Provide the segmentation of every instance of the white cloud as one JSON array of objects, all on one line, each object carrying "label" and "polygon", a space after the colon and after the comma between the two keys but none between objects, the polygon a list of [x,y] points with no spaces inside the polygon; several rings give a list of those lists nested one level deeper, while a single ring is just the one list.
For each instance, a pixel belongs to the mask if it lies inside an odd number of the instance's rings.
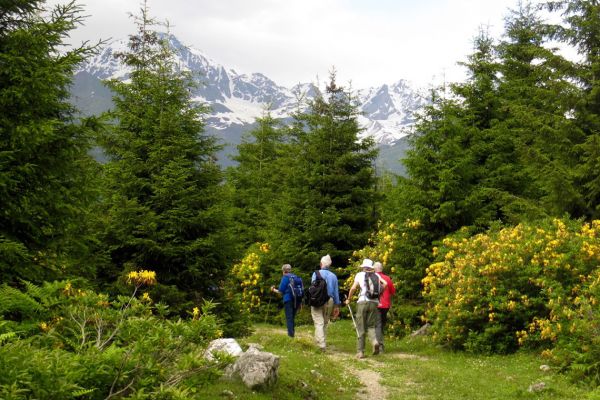
[{"label": "white cloud", "polygon": [[[439,83],[444,73],[449,81],[462,78],[455,62],[463,60],[471,50],[472,40],[481,25],[491,25],[491,32],[497,37],[502,29],[503,19],[508,7],[515,7],[519,0],[374,0],[149,0],[150,13],[161,20],[168,20],[173,25],[172,32],[186,44],[203,51],[210,57],[241,72],[261,72],[283,85],[292,85],[299,82],[315,81],[317,75],[324,81],[332,65],[336,67],[340,81],[344,83],[351,79],[354,87],[358,88],[406,79],[425,85],[434,81]],[[85,25],[74,34],[73,39],[123,38],[134,31],[133,21],[127,16],[128,12],[137,12],[141,6],[138,0],[87,0],[83,7],[90,16]]]}]

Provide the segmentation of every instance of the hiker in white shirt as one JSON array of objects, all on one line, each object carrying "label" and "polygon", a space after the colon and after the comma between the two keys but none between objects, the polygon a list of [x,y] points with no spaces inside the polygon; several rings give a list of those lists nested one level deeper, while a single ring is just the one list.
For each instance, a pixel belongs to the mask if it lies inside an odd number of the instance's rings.
[{"label": "hiker in white shirt", "polygon": [[364,358],[365,341],[367,333],[371,340],[373,347],[373,355],[379,354],[379,344],[376,337],[375,330],[379,315],[377,309],[379,302],[379,298],[368,298],[366,277],[373,277],[375,283],[379,283],[379,294],[383,291],[387,282],[374,273],[373,262],[369,259],[364,259],[361,266],[362,271],[356,274],[353,285],[350,290],[346,303],[348,305],[356,289],[360,286],[360,291],[357,303],[356,319],[357,341],[357,358]]}]

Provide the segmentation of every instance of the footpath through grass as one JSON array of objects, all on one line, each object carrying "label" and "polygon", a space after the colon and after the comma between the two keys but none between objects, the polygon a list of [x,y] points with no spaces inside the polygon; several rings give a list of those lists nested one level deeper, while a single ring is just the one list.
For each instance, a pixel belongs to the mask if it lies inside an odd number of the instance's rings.
[{"label": "footpath through grass", "polygon": [[[368,355],[367,359],[355,360],[356,338],[351,321],[344,320],[331,323],[328,332],[328,351],[324,354],[317,351],[312,339],[313,329],[311,325],[297,327],[297,338],[289,339],[284,328],[268,325],[257,325],[255,333],[250,337],[239,341],[243,348],[250,343],[257,343],[263,346],[264,350],[281,356],[278,384],[268,392],[252,392],[241,384],[218,380],[204,391],[206,398],[218,399],[228,395],[238,399],[355,399],[454,400],[564,399],[600,400],[600,390],[593,390],[569,381],[566,377],[554,371],[544,372],[540,370],[541,361],[536,354],[523,352],[505,356],[480,356],[448,351],[438,348],[426,338],[406,338],[394,341],[388,340],[385,353],[377,356]],[[528,392],[529,385],[544,381],[545,389],[539,392]]]}]

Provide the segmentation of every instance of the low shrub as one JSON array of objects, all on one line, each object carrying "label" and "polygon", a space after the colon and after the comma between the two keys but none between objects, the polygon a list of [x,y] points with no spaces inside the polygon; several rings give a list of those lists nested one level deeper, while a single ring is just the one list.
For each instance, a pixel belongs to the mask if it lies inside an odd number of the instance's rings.
[{"label": "low shrub", "polygon": [[88,290],[76,288],[71,282],[47,283],[42,288],[26,283],[22,289],[3,287],[0,291],[0,309],[3,320],[0,324],[0,369],[6,373],[0,374],[0,399],[68,399],[73,398],[104,399],[110,397],[145,399],[170,398],[187,398],[181,393],[192,393],[221,373],[219,366],[205,362],[201,354],[209,341],[222,335],[221,325],[214,313],[215,304],[207,301],[189,311],[189,319],[165,320],[164,305],[154,304],[147,292],[139,294],[143,287],[153,284],[155,279],[150,270],[128,275],[128,281],[133,287],[133,295],[114,298]]}]

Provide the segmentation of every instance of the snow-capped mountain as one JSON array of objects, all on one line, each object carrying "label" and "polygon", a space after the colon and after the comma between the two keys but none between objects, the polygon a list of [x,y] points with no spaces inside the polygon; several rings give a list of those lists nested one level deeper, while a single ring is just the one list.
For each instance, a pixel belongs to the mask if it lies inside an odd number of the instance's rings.
[{"label": "snow-capped mountain", "polygon": [[[207,120],[208,127],[218,131],[234,130],[239,133],[243,131],[242,127],[250,125],[268,109],[274,118],[286,118],[297,108],[299,94],[309,97],[314,96],[316,88],[310,83],[297,85],[292,88],[287,88],[279,85],[261,73],[239,73],[212,60],[200,51],[184,46],[174,37],[170,36],[170,41],[177,51],[179,67],[197,74],[200,83],[193,94],[194,98],[210,105],[212,112]],[[391,145],[407,134],[408,128],[414,123],[413,113],[426,103],[426,99],[406,81],[400,80],[394,84],[358,90],[358,97],[363,115],[359,117],[359,122],[364,128],[363,135],[372,135],[376,142],[383,145]],[[106,91],[102,89],[98,81],[110,78],[127,79],[128,71],[114,56],[117,52],[125,50],[126,42],[117,41],[106,47],[97,55],[82,66],[76,75],[73,90],[74,96],[82,102],[77,106],[85,112],[92,112],[94,107],[106,105]]]}]

